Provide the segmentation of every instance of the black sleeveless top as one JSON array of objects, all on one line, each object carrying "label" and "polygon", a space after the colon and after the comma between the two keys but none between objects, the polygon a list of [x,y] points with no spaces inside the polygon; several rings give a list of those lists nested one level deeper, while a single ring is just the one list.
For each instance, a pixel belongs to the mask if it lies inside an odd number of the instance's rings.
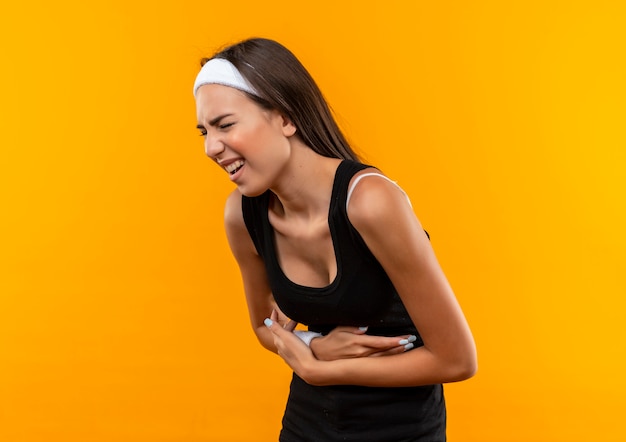
[{"label": "black sleeveless top", "polygon": [[[351,178],[359,171],[370,166],[345,160],[338,167],[334,181],[328,219],[330,231],[337,262],[337,276],[330,285],[320,288],[301,286],[289,280],[280,268],[275,247],[274,232],[268,217],[270,192],[251,198],[243,197],[242,205],[245,224],[258,252],[264,261],[273,295],[280,309],[292,319],[309,326],[310,330],[326,333],[338,325],[369,326],[367,334],[393,336],[412,334],[417,335],[416,348],[424,344],[389,278],[348,219],[346,205],[348,189]],[[352,385],[311,386],[294,373],[282,423],[279,442],[444,442],[446,438],[446,416],[445,401],[441,384],[412,387],[368,387]]]},{"label": "black sleeveless top", "polygon": [[[370,326],[368,333],[381,335],[418,334],[391,281],[348,218],[346,202],[350,180],[357,172],[370,166],[344,159],[339,165],[335,175],[328,217],[329,226],[337,263],[337,276],[330,285],[320,288],[302,286],[289,280],[280,267],[276,253],[273,230],[268,217],[270,190],[255,198],[243,197],[242,206],[245,223],[258,252],[264,261],[274,298],[281,310],[291,319],[309,326],[310,330],[326,332],[338,325]],[[418,338],[417,347],[421,343]]]}]

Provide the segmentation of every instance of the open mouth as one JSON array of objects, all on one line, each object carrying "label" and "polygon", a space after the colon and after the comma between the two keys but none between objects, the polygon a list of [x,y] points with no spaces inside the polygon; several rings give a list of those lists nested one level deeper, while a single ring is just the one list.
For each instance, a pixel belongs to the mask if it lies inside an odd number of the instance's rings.
[{"label": "open mouth", "polygon": [[245,162],[242,160],[238,160],[233,163],[225,167],[225,170],[231,175],[233,175],[242,168]]}]

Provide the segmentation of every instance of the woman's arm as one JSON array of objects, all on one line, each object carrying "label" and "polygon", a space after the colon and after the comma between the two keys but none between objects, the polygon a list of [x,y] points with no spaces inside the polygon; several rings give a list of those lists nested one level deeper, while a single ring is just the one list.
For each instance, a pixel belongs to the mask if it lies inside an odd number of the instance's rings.
[{"label": "woman's arm", "polygon": [[242,210],[242,196],[238,190],[234,190],[229,196],[226,202],[224,215],[225,229],[229,245],[234,257],[238,264],[240,270],[251,323],[258,340],[265,348],[275,353],[277,352],[272,335],[263,324],[264,319],[268,317],[275,307],[274,301],[268,281],[264,264],[258,253],[245,225]]},{"label": "woman's arm", "polygon": [[409,386],[458,381],[473,376],[477,367],[475,345],[468,325],[452,290],[436,258],[429,241],[406,199],[405,195],[393,184],[381,178],[369,178],[361,181],[354,191],[348,210],[349,218],[390,277],[424,342],[424,346],[404,353],[382,358],[343,359],[331,361],[318,361],[276,324],[270,326],[278,352],[294,370],[307,382],[317,385],[350,384],[373,386]]}]

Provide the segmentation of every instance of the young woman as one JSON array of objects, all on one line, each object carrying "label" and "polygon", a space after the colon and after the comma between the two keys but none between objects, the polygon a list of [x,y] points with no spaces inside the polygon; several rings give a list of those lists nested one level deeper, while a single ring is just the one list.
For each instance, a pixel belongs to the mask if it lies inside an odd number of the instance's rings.
[{"label": "young woman", "polygon": [[[293,54],[275,41],[254,38],[234,45],[205,60],[194,86],[199,130],[205,138],[205,152],[237,187],[226,201],[225,222],[228,241],[240,268],[252,325],[261,345],[281,356],[294,372],[280,436],[282,442],[321,441],[444,441],[446,416],[442,384],[470,378],[476,370],[476,350],[469,327],[405,193],[378,170],[361,163],[344,138],[315,82]],[[309,332],[293,331],[297,323],[308,325]]]}]

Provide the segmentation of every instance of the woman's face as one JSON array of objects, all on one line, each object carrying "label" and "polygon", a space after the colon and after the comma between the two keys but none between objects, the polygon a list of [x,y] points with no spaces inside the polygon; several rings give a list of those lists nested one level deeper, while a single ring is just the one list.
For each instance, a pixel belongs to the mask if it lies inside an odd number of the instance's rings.
[{"label": "woman's face", "polygon": [[238,187],[242,194],[249,196],[259,195],[275,184],[288,160],[291,152],[290,137],[296,133],[295,127],[277,111],[263,109],[239,90],[218,84],[209,84],[199,87],[196,96],[198,127],[204,137],[205,153],[218,164]]}]

